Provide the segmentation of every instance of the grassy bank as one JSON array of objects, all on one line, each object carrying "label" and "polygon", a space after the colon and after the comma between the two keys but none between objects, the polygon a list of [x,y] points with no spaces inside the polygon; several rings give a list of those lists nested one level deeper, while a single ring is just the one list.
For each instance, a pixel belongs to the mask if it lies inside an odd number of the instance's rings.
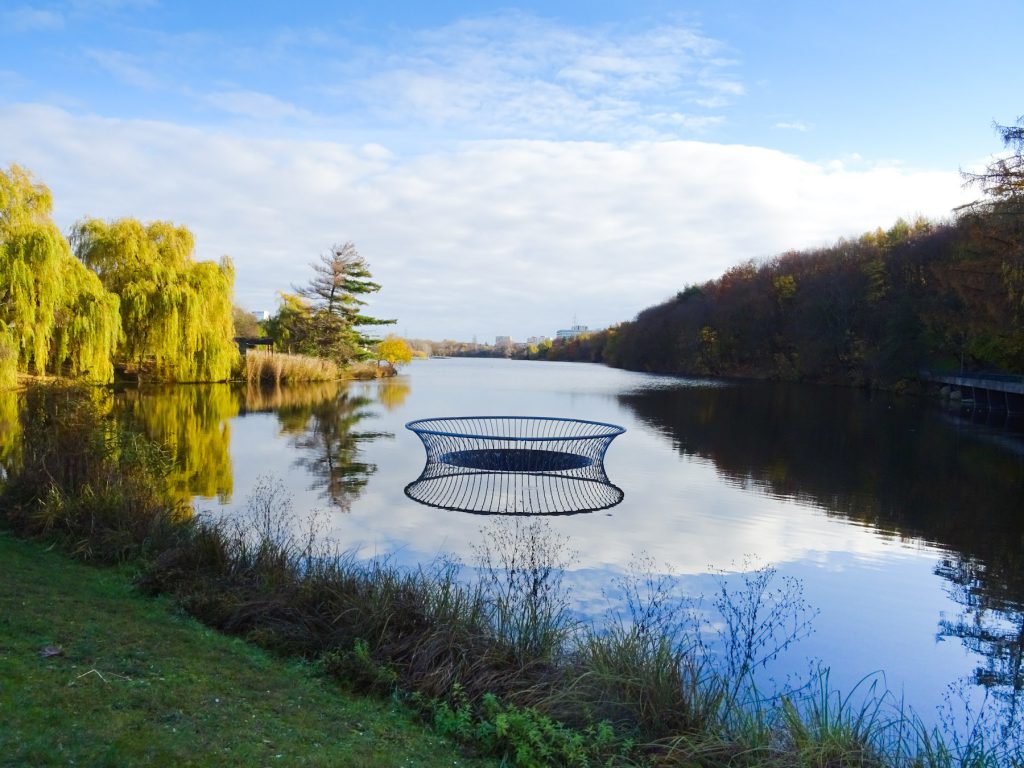
[{"label": "grassy bank", "polygon": [[[424,728],[408,709],[386,700],[346,695],[307,665],[282,661],[247,643],[216,633],[177,612],[168,602],[138,596],[125,570],[98,569],[72,562],[62,555],[0,532],[0,558],[4,573],[0,588],[0,765],[148,765],[243,766],[276,764],[294,766],[444,766],[489,764],[465,758],[451,743]],[[59,649],[59,655],[40,655],[47,648]]]},{"label": "grassy bank", "polygon": [[[725,621],[720,653],[712,656],[672,580],[642,569],[616,587],[627,597],[628,610],[599,628],[575,621],[562,583],[567,545],[540,520],[493,525],[476,553],[479,578],[467,583],[456,563],[442,562],[408,571],[384,562],[361,563],[324,539],[316,524],[297,523],[281,485],[265,479],[250,498],[247,513],[227,522],[198,519],[169,499],[162,485],[168,467],[160,449],[110,424],[84,392],[42,389],[26,393],[20,462],[0,496],[6,524],[19,533],[56,542],[83,559],[133,564],[144,592],[165,596],[206,625],[319,668],[347,687],[407,702],[433,721],[436,730],[516,766],[650,765],[655,766],[863,766],[867,768],[1020,765],[1020,747],[990,741],[982,730],[963,739],[931,729],[884,697],[860,702],[829,689],[827,671],[810,687],[764,698],[751,685],[752,672],[787,644],[803,610],[798,590],[773,581],[771,569],[755,572],[740,593],[724,594],[715,606]],[[83,656],[80,672],[90,683],[107,669]],[[133,668],[110,666],[112,672],[133,680]],[[32,643],[72,642],[38,637]],[[216,670],[217,661],[202,661],[199,665]]]}]

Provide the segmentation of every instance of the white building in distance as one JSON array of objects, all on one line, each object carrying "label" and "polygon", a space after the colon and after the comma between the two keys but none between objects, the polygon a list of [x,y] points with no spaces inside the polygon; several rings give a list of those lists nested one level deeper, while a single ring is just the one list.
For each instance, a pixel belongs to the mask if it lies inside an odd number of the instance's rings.
[{"label": "white building in distance", "polygon": [[588,327],[584,325],[574,325],[569,329],[561,329],[556,332],[556,338],[561,339],[570,339],[584,334],[588,332]]}]

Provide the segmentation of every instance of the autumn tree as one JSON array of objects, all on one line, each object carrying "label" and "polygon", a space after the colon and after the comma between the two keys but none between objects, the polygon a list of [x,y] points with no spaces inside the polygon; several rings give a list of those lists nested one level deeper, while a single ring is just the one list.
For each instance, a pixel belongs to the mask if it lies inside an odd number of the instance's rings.
[{"label": "autumn tree", "polygon": [[310,303],[300,295],[280,291],[279,296],[281,302],[277,312],[265,323],[265,330],[268,337],[272,339],[275,347],[279,351],[316,356],[318,351],[313,332],[313,309]]},{"label": "autumn tree", "polygon": [[367,304],[363,297],[380,290],[381,286],[373,280],[367,263],[350,241],[333,247],[316,262],[311,264],[314,274],[307,286],[296,289],[298,294],[310,302],[310,331],[313,344],[320,355],[344,362],[354,359],[370,357],[375,340],[359,330],[368,326],[394,324],[395,319],[380,319],[363,314],[362,308]]},{"label": "autumn tree", "polygon": [[376,355],[378,363],[383,362],[393,368],[399,365],[411,363],[413,353],[411,348],[404,340],[393,334],[389,334],[386,338],[379,342],[376,347]]},{"label": "autumn tree", "polygon": [[993,161],[980,173],[962,173],[966,184],[980,188],[986,196],[958,210],[972,225],[974,238],[983,243],[984,247],[998,251],[1002,256],[1001,272],[1006,293],[1017,309],[1017,320],[1024,322],[1024,115],[1013,125],[995,125],[996,130],[1007,152]]},{"label": "autumn tree", "polygon": [[134,219],[122,219],[109,222],[88,218],[75,225],[72,236],[76,255],[97,274],[105,287],[120,298],[122,327],[124,336],[123,359],[127,367],[150,372],[158,379],[176,381],[217,381],[227,379],[239,356],[233,340],[232,297],[234,270],[231,261],[226,256],[218,263],[193,261],[194,238],[186,227],[159,221],[146,224]]},{"label": "autumn tree", "polygon": [[263,333],[260,323],[254,314],[243,308],[238,306],[232,306],[232,314],[235,337],[261,337]]},{"label": "autumn tree", "polygon": [[98,382],[109,382],[113,377],[112,357],[121,337],[118,298],[106,291],[97,276],[73,257],[69,244],[51,220],[52,198],[48,188],[18,166],[13,165],[5,172],[0,170],[0,386],[10,385],[18,371],[39,375],[58,374]]},{"label": "autumn tree", "polygon": [[967,184],[979,187],[987,197],[970,205],[966,208],[977,211],[1024,214],[1024,116],[1020,116],[1016,125],[994,125],[1008,153],[991,162],[982,173],[963,172],[963,176]]}]

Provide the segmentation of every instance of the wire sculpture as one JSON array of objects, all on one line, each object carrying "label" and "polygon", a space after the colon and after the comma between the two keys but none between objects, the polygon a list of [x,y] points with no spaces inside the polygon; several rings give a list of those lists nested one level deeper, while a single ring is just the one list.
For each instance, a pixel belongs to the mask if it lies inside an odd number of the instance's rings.
[{"label": "wire sculpture", "polygon": [[417,502],[444,509],[491,515],[563,515],[607,509],[621,502],[625,493],[609,481],[604,468],[604,457],[612,440],[626,429],[609,423],[564,418],[507,416],[424,418],[405,425],[421,439],[426,451],[426,463],[419,477],[404,488],[407,496]]}]

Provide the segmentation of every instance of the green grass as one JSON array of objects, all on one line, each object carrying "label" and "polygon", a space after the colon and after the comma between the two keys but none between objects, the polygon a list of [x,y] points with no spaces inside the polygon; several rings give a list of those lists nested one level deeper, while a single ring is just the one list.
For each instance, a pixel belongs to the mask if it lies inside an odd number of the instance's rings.
[{"label": "green grass", "polygon": [[[420,724],[408,710],[391,702],[348,695],[306,666],[282,661],[238,639],[223,636],[175,612],[168,602],[135,595],[126,570],[94,568],[0,531],[0,766],[91,765],[263,766],[480,766],[493,764],[464,757],[457,748]],[[42,659],[38,653],[44,646],[60,646],[63,655]]]}]

